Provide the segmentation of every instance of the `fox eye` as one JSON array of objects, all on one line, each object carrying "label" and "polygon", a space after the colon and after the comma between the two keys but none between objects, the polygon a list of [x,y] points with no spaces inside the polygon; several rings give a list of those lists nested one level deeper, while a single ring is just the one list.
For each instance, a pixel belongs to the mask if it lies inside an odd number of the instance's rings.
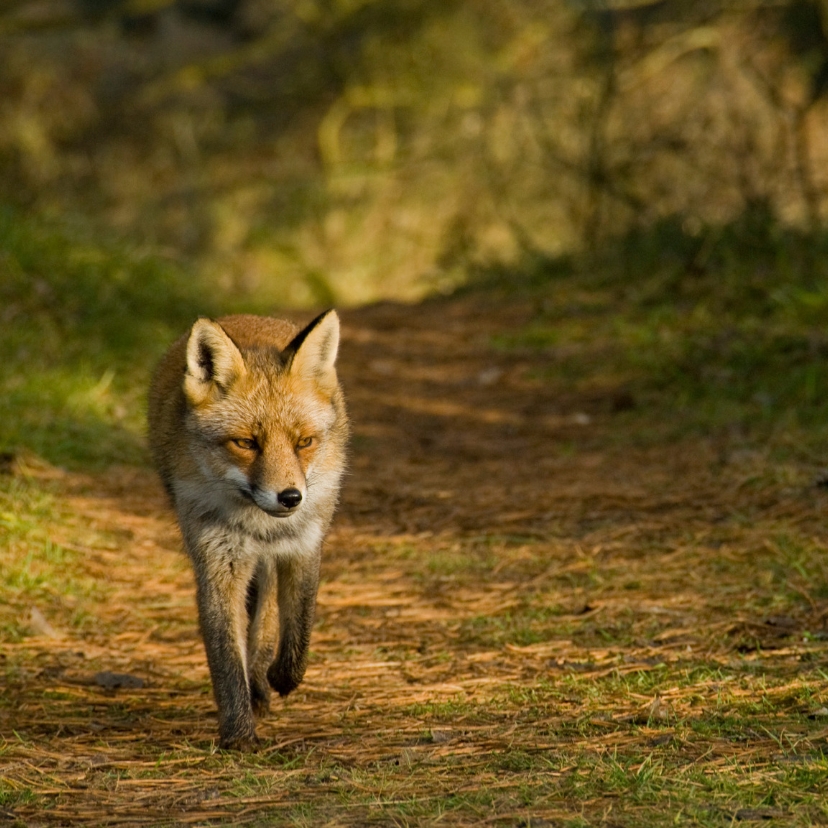
[{"label": "fox eye", "polygon": [[296,449],[304,449],[309,447],[313,442],[313,438],[309,436],[299,439],[296,445]]},{"label": "fox eye", "polygon": [[252,451],[257,449],[258,445],[255,439],[245,438],[235,438],[229,441],[239,448],[248,451]]}]

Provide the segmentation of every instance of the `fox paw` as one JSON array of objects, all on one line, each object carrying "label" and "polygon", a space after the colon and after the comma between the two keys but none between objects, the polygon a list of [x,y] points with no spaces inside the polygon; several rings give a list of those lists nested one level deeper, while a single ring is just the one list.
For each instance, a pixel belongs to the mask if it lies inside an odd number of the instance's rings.
[{"label": "fox paw", "polygon": [[274,662],[267,671],[267,678],[270,685],[282,697],[286,696],[296,688],[301,683],[301,676],[297,677],[293,674],[281,667],[278,662]]},{"label": "fox paw", "polygon": [[270,688],[265,684],[264,688],[257,684],[251,683],[251,703],[254,716],[258,718],[267,715],[270,711]]},{"label": "fox paw", "polygon": [[234,751],[248,753],[258,751],[262,745],[261,741],[254,733],[242,736],[236,735],[237,736],[220,737],[219,746],[220,750]]}]

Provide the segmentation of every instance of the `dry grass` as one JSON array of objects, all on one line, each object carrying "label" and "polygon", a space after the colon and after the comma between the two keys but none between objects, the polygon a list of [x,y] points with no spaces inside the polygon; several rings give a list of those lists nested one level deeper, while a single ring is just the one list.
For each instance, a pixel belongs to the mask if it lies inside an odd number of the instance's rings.
[{"label": "dry grass", "polygon": [[[147,470],[121,466],[93,476],[65,473],[20,460],[4,487],[9,545],[60,550],[16,574],[0,617],[8,634],[0,663],[0,821],[13,825],[475,825],[542,826],[766,823],[796,825],[826,824],[828,711],[825,495],[802,465],[772,461],[761,444],[691,436],[670,444],[640,437],[647,415],[615,404],[619,388],[562,397],[535,378],[545,354],[505,354],[490,347],[492,333],[525,322],[531,310],[518,303],[499,308],[468,299],[416,307],[380,306],[346,315],[343,373],[355,425],[352,471],[326,555],[311,665],[304,685],[259,726],[266,748],[252,757],[217,751],[215,714],[203,650],[197,634],[191,577],[158,485]],[[106,687],[105,671],[141,678],[143,687]],[[30,617],[33,599],[46,621]]]}]

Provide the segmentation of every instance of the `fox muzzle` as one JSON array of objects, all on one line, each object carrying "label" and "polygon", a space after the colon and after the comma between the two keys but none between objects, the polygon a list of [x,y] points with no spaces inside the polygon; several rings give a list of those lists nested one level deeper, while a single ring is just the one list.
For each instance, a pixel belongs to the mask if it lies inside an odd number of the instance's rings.
[{"label": "fox muzzle", "polygon": [[241,488],[242,493],[263,511],[272,516],[284,518],[294,514],[304,498],[301,491],[294,487],[287,488],[277,493],[265,488],[253,485],[250,489]]}]

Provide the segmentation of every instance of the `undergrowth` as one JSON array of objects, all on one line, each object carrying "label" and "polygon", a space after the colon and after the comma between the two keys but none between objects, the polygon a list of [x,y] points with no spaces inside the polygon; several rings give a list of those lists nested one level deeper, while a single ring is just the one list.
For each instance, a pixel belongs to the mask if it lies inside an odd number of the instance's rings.
[{"label": "undergrowth", "polygon": [[593,415],[610,412],[627,419],[623,438],[653,442],[693,435],[725,434],[761,440],[800,458],[808,456],[818,465],[828,460],[824,446],[828,444],[828,232],[806,233],[780,226],[766,211],[756,208],[726,226],[694,228],[691,234],[679,217],[610,241],[586,256],[553,258],[530,252],[516,269],[480,269],[471,277],[471,289],[485,289],[535,302],[535,317],[527,326],[498,336],[495,344],[508,353],[539,349],[548,356],[548,367],[539,378],[569,394],[575,388],[594,395]]}]

